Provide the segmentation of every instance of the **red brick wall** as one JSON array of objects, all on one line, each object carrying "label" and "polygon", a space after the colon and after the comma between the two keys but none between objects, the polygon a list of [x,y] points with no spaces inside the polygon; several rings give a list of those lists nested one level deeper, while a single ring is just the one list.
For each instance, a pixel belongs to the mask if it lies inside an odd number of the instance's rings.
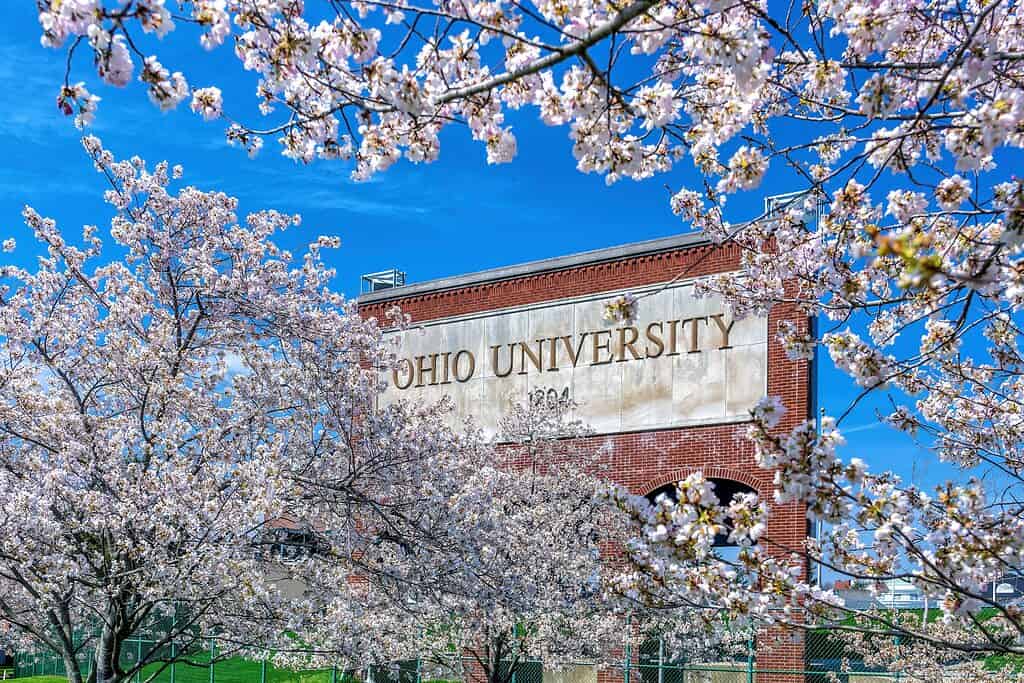
[{"label": "red brick wall", "polygon": [[379,316],[390,306],[396,304],[419,321],[534,303],[665,282],[682,274],[692,277],[735,269],[739,261],[739,249],[734,246],[723,247],[700,246],[691,248],[633,257],[615,261],[580,266],[444,291],[423,293],[365,306],[365,314]]},{"label": "red brick wall", "polygon": [[[441,291],[423,293],[362,306],[362,314],[381,318],[384,311],[397,303],[415,322],[668,282],[674,278],[702,276],[737,269],[740,250],[734,246],[719,247],[707,245],[631,257]],[[700,469],[708,476],[734,479],[748,484],[771,500],[772,472],[759,469],[753,461],[753,449],[744,436],[746,425],[736,423],[597,436],[594,442],[613,442],[611,477],[637,493],[646,493]],[[788,412],[777,429],[787,431],[811,415],[810,366],[806,361],[789,361],[773,334],[781,320],[790,319],[805,327],[809,321],[792,306],[777,306],[769,316],[768,393],[781,397]],[[781,547],[799,551],[808,527],[803,506],[790,504],[772,508],[767,536]],[[758,669],[803,669],[803,643],[778,642],[792,637],[765,634],[766,648],[758,650]],[[786,680],[775,676],[762,674],[758,680]]]}]

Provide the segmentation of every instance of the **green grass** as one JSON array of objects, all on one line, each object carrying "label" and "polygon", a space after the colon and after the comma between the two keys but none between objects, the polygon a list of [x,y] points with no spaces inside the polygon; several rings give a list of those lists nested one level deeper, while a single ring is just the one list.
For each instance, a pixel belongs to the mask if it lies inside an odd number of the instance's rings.
[{"label": "green grass", "polygon": [[[212,680],[217,683],[258,683],[261,679],[261,662],[238,658],[232,658],[216,663],[213,668],[213,675],[212,679],[209,668],[201,666],[191,666],[180,662],[175,664],[174,683],[208,683]],[[268,663],[266,667],[266,683],[331,683],[331,674],[330,670],[308,671],[293,671],[278,669]],[[170,683],[170,667],[161,672],[156,680],[162,683]],[[144,668],[143,679],[159,669],[158,664]]]},{"label": "green grass", "polygon": [[[213,683],[259,683],[261,679],[261,662],[239,658],[232,658],[214,664]],[[266,683],[331,683],[331,670],[301,671],[293,671],[275,668],[268,663],[266,667]],[[211,677],[209,668],[202,666],[191,666],[181,662],[175,664],[174,679],[175,683],[210,683]],[[58,676],[34,676],[15,679],[19,683],[66,683],[66,678]],[[166,667],[155,679],[160,683],[171,683],[170,667]],[[159,669],[159,664],[145,667],[142,676],[142,681]],[[339,672],[337,679],[338,683],[344,683],[344,678]]]},{"label": "green grass", "polygon": [[[217,663],[215,667],[215,683],[260,683],[260,663],[236,658]],[[300,671],[292,671],[275,668],[267,664],[266,683],[331,683],[331,674],[330,670]],[[210,683],[209,669],[191,666],[178,663],[175,668],[175,683]],[[66,683],[66,678],[59,676],[45,675],[41,676],[21,677],[14,680],[18,683]],[[160,674],[156,680],[165,683],[169,683],[170,679],[169,669]],[[423,683],[457,683],[453,681],[440,680],[424,680]],[[339,672],[336,679],[338,683],[345,683],[345,677]]]},{"label": "green grass", "polygon": [[[209,652],[197,652],[189,658],[198,665],[192,665],[182,661],[176,662],[174,666],[174,683],[262,683],[333,683],[357,683],[340,670],[332,676],[331,669],[301,670],[297,671],[277,668],[271,664],[237,657],[233,657],[215,662],[211,676],[211,669],[204,664],[209,661]],[[19,683],[66,683],[66,677],[54,675],[56,659],[50,658],[42,665],[46,667],[37,670],[50,671],[49,675],[28,676],[15,679]],[[139,680],[145,681],[156,673],[155,683],[171,683],[171,667],[159,664],[145,666]],[[421,683],[457,683],[453,681],[438,680],[425,680]],[[383,683],[394,677],[384,673],[377,679]],[[401,677],[404,682],[409,680],[409,672]],[[130,665],[130,660],[122,660],[122,665]],[[132,683],[136,680],[133,676]]]},{"label": "green grass", "polygon": [[1019,673],[1024,671],[1024,658],[1019,655],[1007,654],[995,654],[985,658],[984,662],[986,670],[997,671],[1004,671],[1008,673]]}]

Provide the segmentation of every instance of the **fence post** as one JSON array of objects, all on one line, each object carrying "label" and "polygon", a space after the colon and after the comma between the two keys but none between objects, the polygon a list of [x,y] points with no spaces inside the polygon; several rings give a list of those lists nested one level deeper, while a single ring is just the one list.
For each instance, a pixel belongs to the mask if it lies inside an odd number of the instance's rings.
[{"label": "fence post", "polygon": [[266,676],[267,664],[266,657],[261,659],[260,678],[260,683],[266,683]]},{"label": "fence post", "polygon": [[216,646],[215,641],[211,636],[210,641],[210,649],[209,672],[209,683],[215,683],[215,667],[214,662],[216,654]]},{"label": "fence post", "polygon": [[330,683],[337,683],[337,669],[336,665],[333,665],[331,671]]},{"label": "fence post", "polygon": [[748,640],[747,673],[747,679],[748,683],[754,683],[754,659],[755,653],[753,637]]},{"label": "fence post", "polygon": [[660,635],[658,639],[657,679],[657,683],[664,683],[665,664],[664,647],[664,639]]},{"label": "fence post", "polygon": [[141,670],[142,656],[142,638],[140,634],[137,641],[137,666],[139,666],[136,675],[136,683],[141,683],[141,676],[142,668]]},{"label": "fence post", "polygon": [[[900,640],[900,635],[896,633],[895,638],[895,644],[897,648],[897,656],[899,656]],[[896,682],[899,683],[901,676],[901,672],[899,668],[895,673]]]},{"label": "fence post", "polygon": [[175,683],[176,650],[175,641],[177,626],[177,602],[174,602],[173,607],[173,612],[171,622],[170,655],[169,677],[170,677],[169,683]]},{"label": "fence post", "polygon": [[630,683],[631,665],[631,651],[630,640],[631,634],[630,627],[631,617],[627,614],[626,621],[626,642],[624,648],[624,683]]}]

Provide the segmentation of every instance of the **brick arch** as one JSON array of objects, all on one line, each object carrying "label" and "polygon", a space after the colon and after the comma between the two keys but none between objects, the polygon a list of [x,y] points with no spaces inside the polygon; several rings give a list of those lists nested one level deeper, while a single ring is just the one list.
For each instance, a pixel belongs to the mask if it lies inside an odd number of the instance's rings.
[{"label": "brick arch", "polygon": [[702,472],[707,479],[729,479],[746,485],[755,490],[762,499],[771,492],[770,483],[753,477],[750,473],[745,471],[721,466],[699,467],[687,466],[675,470],[669,473],[647,480],[639,489],[638,493],[643,496],[663,486],[677,482],[696,472]]}]

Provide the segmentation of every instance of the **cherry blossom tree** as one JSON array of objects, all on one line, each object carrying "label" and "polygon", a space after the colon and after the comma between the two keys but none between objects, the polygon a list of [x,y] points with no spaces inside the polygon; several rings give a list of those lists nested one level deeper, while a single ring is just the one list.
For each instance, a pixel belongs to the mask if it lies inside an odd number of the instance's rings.
[{"label": "cherry blossom tree", "polygon": [[[95,226],[86,226],[77,241],[29,207],[23,215],[45,250],[35,270],[4,265],[0,323],[0,622],[7,645],[49,649],[62,656],[71,682],[117,683],[139,675],[150,681],[175,659],[208,665],[193,652],[215,636],[219,657],[297,647],[293,635],[306,614],[347,589],[346,578],[372,555],[366,549],[417,528],[402,522],[409,490],[436,472],[420,465],[460,446],[438,411],[376,406],[383,375],[396,356],[374,320],[365,320],[326,285],[333,273],[322,264],[320,250],[336,246],[336,238],[318,238],[299,259],[274,245],[272,238],[299,218],[265,210],[238,221],[236,200],[222,193],[169,187],[181,171],[162,163],[151,169],[139,158],[119,162],[91,136],[83,141],[97,168],[111,183],[105,199],[117,210],[109,229],[113,244],[105,245]],[[282,564],[269,551],[269,527],[282,518],[309,520],[315,532],[296,563]],[[124,658],[127,639],[144,636],[152,641],[139,658]],[[326,503],[336,506],[329,530],[318,524]],[[287,582],[318,590],[295,596],[282,588]],[[308,493],[310,478],[334,498]]]},{"label": "cherry blossom tree", "polygon": [[[627,644],[626,603],[607,591],[605,575],[615,567],[601,553],[613,553],[625,528],[598,494],[606,484],[600,476],[606,449],[581,440],[590,434],[581,424],[568,419],[565,405],[515,405],[501,421],[499,443],[488,443],[472,427],[465,438],[475,442],[446,463],[446,475],[433,477],[416,495],[415,522],[423,542],[393,547],[394,554],[385,562],[368,563],[382,568],[367,578],[357,611],[342,602],[323,611],[321,620],[304,624],[303,637],[314,653],[324,653],[328,660],[348,649],[345,641],[354,628],[376,643],[372,657],[360,664],[382,665],[416,658],[429,674],[464,677],[469,670],[482,675],[491,683],[507,683],[530,660],[542,660],[548,668],[579,662],[599,662]],[[338,615],[361,614],[360,623],[339,623]]]},{"label": "cherry blossom tree", "polygon": [[[819,433],[810,421],[788,433],[772,433],[784,408],[771,397],[756,407],[748,434],[757,446],[758,464],[777,469],[775,501],[804,501],[810,518],[827,522],[821,535],[799,548],[780,548],[766,532],[769,507],[754,494],[739,495],[725,505],[715,496],[714,485],[697,472],[676,486],[676,501],[665,495],[654,503],[613,486],[608,495],[633,518],[635,533],[629,547],[631,570],[619,576],[619,591],[645,605],[663,609],[685,607],[723,610],[756,629],[774,625],[786,628],[827,627],[848,638],[852,649],[865,655],[865,660],[926,681],[941,675],[939,663],[971,660],[964,670],[997,681],[1019,669],[1019,659],[984,662],[984,656],[994,653],[1021,655],[1021,607],[998,600],[992,583],[1021,569],[1012,541],[1021,515],[1015,502],[1017,474],[1000,483],[1004,496],[990,500],[980,481],[943,483],[931,495],[889,473],[870,474],[858,457],[844,464],[835,451],[843,442],[831,419],[825,419]],[[847,606],[838,595],[815,584],[803,569],[808,557],[838,575],[867,581],[877,587],[896,579],[910,582],[940,609],[938,622],[888,609],[882,601],[871,607]],[[715,534],[725,534],[740,547],[736,558],[724,560],[711,546]]]},{"label": "cherry blossom tree", "polygon": [[[84,147],[111,185],[105,198],[116,209],[109,247],[89,225],[77,242],[28,207],[24,218],[46,250],[37,270],[3,267],[0,396],[0,512],[5,533],[0,541],[0,622],[9,645],[51,649],[62,656],[70,680],[103,683],[156,678],[171,661],[210,664],[195,653],[215,637],[218,657],[273,653],[282,665],[316,662],[354,669],[422,656],[432,665],[462,671],[464,654],[495,683],[505,683],[527,657],[540,657],[550,665],[609,654],[624,643],[624,610],[606,589],[601,551],[623,541],[600,492],[603,448],[583,449],[584,426],[567,420],[564,406],[517,406],[503,421],[503,444],[489,443],[476,429],[448,427],[449,404],[382,404],[385,376],[398,357],[375,319],[365,319],[330,289],[321,251],[337,245],[335,238],[318,238],[298,260],[271,240],[299,219],[267,210],[238,221],[236,200],[220,193],[170,187],[181,170],[162,163],[150,170],[140,158],[118,161],[91,136]],[[282,520],[296,520],[306,531],[285,562],[274,552]],[[130,663],[125,656],[130,638],[153,640]],[[387,325],[406,322],[396,314]]]},{"label": "cherry blossom tree", "polygon": [[[881,418],[963,473],[932,490],[922,490],[885,471],[871,473],[858,455],[841,456],[843,420],[853,406],[784,434],[776,428],[780,404],[768,399],[754,411],[751,432],[761,465],[778,470],[775,499],[803,501],[824,536],[793,553],[807,554],[833,571],[866,581],[906,578],[939,603],[946,622],[963,628],[960,640],[877,615],[867,626],[966,651],[1019,651],[1024,620],[1019,608],[1000,604],[986,587],[1002,575],[1024,571],[1024,518],[1022,469],[1024,377],[1019,313],[1024,301],[1024,263],[1020,257],[1024,190],[1013,172],[1022,142],[1024,33],[1018,1],[830,0],[814,3],[546,0],[530,4],[492,0],[415,4],[405,0],[196,0],[173,16],[161,0],[38,2],[44,45],[67,50],[69,71],[57,104],[83,126],[95,115],[98,100],[76,76],[81,52],[89,52],[101,80],[122,87],[137,73],[162,109],[186,100],[205,119],[228,118],[227,138],[254,154],[269,137],[294,159],[335,158],[351,162],[356,178],[366,178],[402,159],[420,163],[437,158],[443,128],[463,124],[485,147],[489,163],[511,161],[518,145],[506,118],[511,109],[535,111],[544,124],[566,126],[580,171],[604,174],[609,182],[680,172],[679,162],[692,162],[702,179],[680,184],[668,202],[677,216],[718,243],[736,245],[742,254],[738,271],[702,282],[698,291],[719,293],[737,315],[762,314],[783,303],[819,320],[819,328],[789,323],[773,332],[794,358],[824,354],[868,395],[888,393],[893,404]],[[844,624],[842,603],[764,548],[765,501],[745,496],[724,507],[699,475],[679,486],[679,502],[649,503],[618,490],[611,494],[638,525],[630,553],[635,568],[620,584],[628,596],[665,605],[717,606],[743,616],[802,623],[809,616]],[[214,83],[190,92],[185,78],[146,53],[176,25],[197,24],[202,45],[210,50],[231,39],[242,67],[257,74],[262,124],[242,120]],[[737,222],[726,199],[757,189],[769,171],[789,181],[794,193],[753,221]],[[710,550],[710,539],[727,528],[742,548],[739,560],[725,563]],[[609,316],[626,316],[644,300],[624,297]]]},{"label": "cherry blossom tree", "polygon": [[[375,542],[360,553],[354,567],[350,591],[337,591],[328,583],[313,591],[328,596],[298,627],[304,644],[277,656],[282,664],[307,667],[342,662],[350,669],[392,668],[415,659],[421,675],[464,680],[480,676],[491,683],[508,683],[538,660],[549,671],[581,664],[601,666],[620,663],[625,653],[653,635],[670,639],[674,649],[694,659],[746,641],[750,632],[728,624],[733,613],[715,605],[682,605],[670,611],[621,590],[628,521],[609,504],[606,474],[611,448],[582,423],[569,418],[570,405],[558,400],[514,404],[501,419],[495,441],[486,441],[469,421],[445,456],[420,463],[434,470],[419,486],[405,489],[414,502],[403,509],[396,527],[395,514],[379,517],[389,528],[373,534]],[[305,495],[331,501],[333,486],[321,488],[310,480]],[[321,508],[327,519],[344,508],[331,502]],[[451,409],[447,399],[425,409],[441,412]]]},{"label": "cherry blossom tree", "polygon": [[[599,496],[608,449],[587,440],[591,430],[567,417],[569,405],[557,401],[514,405],[499,423],[498,444],[486,451],[487,461],[480,464],[452,499],[458,516],[448,524],[462,530],[469,543],[460,547],[458,566],[466,568],[450,576],[447,596],[422,613],[428,620],[419,624],[420,644],[430,655],[429,660],[443,663],[452,646],[462,653],[458,674],[465,664],[483,673],[489,683],[508,683],[531,660],[541,660],[550,670],[580,662],[604,662],[622,649],[629,638],[624,604],[616,604],[615,596],[605,590],[606,575],[614,569],[613,553],[623,540],[624,526],[616,521]],[[430,629],[430,623],[451,623],[449,629]],[[443,566],[450,561],[440,556]]]}]

